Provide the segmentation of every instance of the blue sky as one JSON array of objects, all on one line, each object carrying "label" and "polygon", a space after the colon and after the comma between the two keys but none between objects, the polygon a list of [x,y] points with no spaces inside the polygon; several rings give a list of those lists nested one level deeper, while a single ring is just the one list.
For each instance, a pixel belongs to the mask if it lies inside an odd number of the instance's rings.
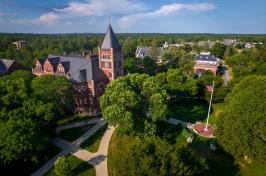
[{"label": "blue sky", "polygon": [[108,17],[111,16],[111,22],[115,32],[150,32],[173,33],[262,33],[266,34],[266,15],[265,10],[266,4],[266,0],[172,0],[81,0],[0,0],[0,32],[46,33],[71,33],[76,32],[80,33],[87,32],[105,32],[108,22]]}]

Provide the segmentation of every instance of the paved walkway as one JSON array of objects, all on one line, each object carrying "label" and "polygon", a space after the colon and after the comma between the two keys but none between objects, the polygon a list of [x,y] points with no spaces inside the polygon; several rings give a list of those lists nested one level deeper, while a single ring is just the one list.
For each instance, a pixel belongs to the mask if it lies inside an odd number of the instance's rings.
[{"label": "paved walkway", "polygon": [[105,132],[100,144],[98,151],[95,153],[87,152],[89,151],[81,149],[73,153],[73,155],[83,160],[88,162],[89,164],[94,165],[94,166],[96,170],[96,175],[99,176],[108,176],[107,159],[109,143],[113,133],[115,129],[115,127],[108,127],[108,128]]},{"label": "paved walkway", "polygon": [[183,127],[187,128],[188,123],[187,122],[172,118],[170,118],[166,121],[169,123],[174,125],[178,125],[180,123]]},{"label": "paved walkway", "polygon": [[224,79],[225,77],[224,82],[224,83],[226,86],[231,79],[231,75],[229,73],[229,67],[227,65],[223,65],[225,68]]},{"label": "paved walkway", "polygon": [[86,122],[83,121],[79,123],[77,122],[60,127],[59,131],[63,129],[67,129],[72,127],[72,128],[85,125],[88,124],[92,124],[96,122],[97,124],[91,128],[89,130],[76,140],[74,142],[70,143],[58,137],[53,139],[52,138],[52,143],[58,147],[62,149],[62,151],[57,155],[51,159],[45,164],[35,172],[31,175],[34,176],[40,176],[44,175],[47,171],[53,167],[55,162],[59,156],[67,155],[67,154],[71,153],[77,157],[95,166],[97,176],[108,176],[107,163],[107,159],[109,143],[112,135],[115,129],[114,127],[108,127],[108,128],[104,134],[100,144],[99,149],[96,153],[92,153],[79,147],[82,142],[83,142],[91,136],[102,127],[107,123],[104,120],[100,119],[89,119],[91,120],[86,120]]}]

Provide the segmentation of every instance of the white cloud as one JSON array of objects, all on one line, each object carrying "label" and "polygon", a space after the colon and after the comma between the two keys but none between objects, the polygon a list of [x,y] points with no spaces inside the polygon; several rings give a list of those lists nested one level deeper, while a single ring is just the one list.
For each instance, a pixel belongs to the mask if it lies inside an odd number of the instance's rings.
[{"label": "white cloud", "polygon": [[39,21],[47,24],[52,24],[58,21],[59,17],[58,15],[52,12],[50,12],[46,14],[40,16]]},{"label": "white cloud", "polygon": [[137,1],[123,0],[91,0],[93,1],[88,1],[84,3],[76,2],[71,2],[66,8],[58,9],[53,9],[53,12],[51,12],[41,15],[38,20],[42,23],[51,24],[57,23],[59,20],[63,19],[67,19],[75,17],[101,16],[108,15],[106,16],[113,15],[127,15],[135,12],[139,12],[146,9],[145,5],[142,3]]},{"label": "white cloud", "polygon": [[215,9],[215,6],[213,4],[207,3],[193,3],[189,4],[181,3],[173,3],[175,4],[164,5],[159,9],[154,11],[142,12],[136,14],[128,15],[124,16],[119,19],[119,24],[123,27],[129,27],[137,22],[138,20],[143,19],[154,18],[158,17],[171,15],[183,10],[192,11],[204,11],[211,10]]}]

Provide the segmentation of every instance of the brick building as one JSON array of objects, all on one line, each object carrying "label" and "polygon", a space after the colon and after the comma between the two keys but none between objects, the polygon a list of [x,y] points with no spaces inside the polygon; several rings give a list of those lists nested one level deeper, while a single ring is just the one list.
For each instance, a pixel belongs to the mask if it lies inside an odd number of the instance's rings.
[{"label": "brick building", "polygon": [[89,112],[90,113],[97,113],[99,110],[99,98],[104,92],[106,85],[112,80],[119,76],[123,75],[123,57],[122,48],[117,39],[110,24],[109,24],[108,28],[102,43],[98,48],[98,55],[82,56],[66,56],[68,55],[58,56],[51,55],[44,59],[37,59],[35,66],[32,70],[33,74],[40,76],[46,74],[53,74],[58,75],[65,76],[69,78],[73,84],[75,101],[75,109],[77,113]]},{"label": "brick building", "polygon": [[202,53],[197,56],[196,56],[195,60],[196,64],[194,66],[194,72],[200,75],[204,72],[208,70],[212,71],[216,76],[217,70],[218,72],[218,67],[220,63],[219,60],[219,58],[217,58],[213,55],[210,55],[210,53]]}]

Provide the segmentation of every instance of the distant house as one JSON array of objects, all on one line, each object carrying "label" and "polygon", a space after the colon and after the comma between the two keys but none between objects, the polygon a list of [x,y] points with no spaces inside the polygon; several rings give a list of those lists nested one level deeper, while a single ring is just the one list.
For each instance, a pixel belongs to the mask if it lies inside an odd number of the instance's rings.
[{"label": "distant house", "polygon": [[15,45],[17,49],[19,49],[25,46],[26,45],[26,41],[22,40],[14,42],[11,43]]},{"label": "distant house", "polygon": [[224,41],[222,43],[227,46],[229,46],[234,45],[237,41],[238,43],[237,39],[224,39]]},{"label": "distant house", "polygon": [[217,41],[213,41],[207,40],[209,41],[200,41],[199,40],[198,45],[202,47],[208,46],[208,48],[212,48],[213,47],[216,42],[217,44]]},{"label": "distant house", "polygon": [[25,67],[15,60],[1,59],[0,60],[0,75],[5,74],[11,73],[11,72],[19,70],[25,70]]},{"label": "distant house", "polygon": [[142,58],[142,59],[146,56],[150,56],[151,47],[142,46],[138,46],[135,53],[135,57],[138,58]]},{"label": "distant house", "polygon": [[202,53],[198,55],[197,55],[195,59],[196,64],[194,66],[194,72],[199,75],[200,75],[206,71],[209,70],[213,72],[216,75],[220,61],[220,59],[209,53]]},{"label": "distant house", "polygon": [[178,48],[184,45],[183,43],[169,44],[168,43],[166,40],[164,44],[163,43],[163,48],[167,48],[174,47]]},{"label": "distant house", "polygon": [[248,42],[244,45],[246,46],[244,47],[249,49],[255,47],[255,43],[250,43]]}]

